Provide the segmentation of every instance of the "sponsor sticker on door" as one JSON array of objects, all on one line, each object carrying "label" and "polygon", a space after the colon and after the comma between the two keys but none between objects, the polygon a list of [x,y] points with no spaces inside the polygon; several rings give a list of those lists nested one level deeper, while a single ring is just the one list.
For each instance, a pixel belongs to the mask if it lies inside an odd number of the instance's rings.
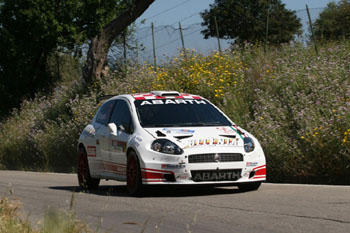
[{"label": "sponsor sticker on door", "polygon": [[88,146],[87,149],[87,153],[88,157],[96,157],[96,146]]}]

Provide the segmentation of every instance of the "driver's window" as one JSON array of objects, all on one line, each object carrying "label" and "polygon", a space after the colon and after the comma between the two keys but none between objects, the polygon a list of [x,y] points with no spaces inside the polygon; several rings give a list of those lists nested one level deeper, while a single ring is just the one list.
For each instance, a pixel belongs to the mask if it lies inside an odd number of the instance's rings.
[{"label": "driver's window", "polygon": [[96,116],[96,122],[101,123],[99,124],[107,125],[108,122],[115,102],[114,100],[110,101],[109,101],[103,104],[101,108],[99,110]]},{"label": "driver's window", "polygon": [[131,119],[131,115],[128,104],[123,100],[117,100],[117,101],[114,107],[110,120],[110,122],[115,123],[118,129],[124,128],[126,133],[132,134],[131,133],[133,132],[133,128]]}]

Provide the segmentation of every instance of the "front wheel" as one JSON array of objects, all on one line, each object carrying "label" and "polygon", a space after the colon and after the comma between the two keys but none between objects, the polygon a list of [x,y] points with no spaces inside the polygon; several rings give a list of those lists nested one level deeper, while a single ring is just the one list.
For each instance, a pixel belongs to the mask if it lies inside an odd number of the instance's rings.
[{"label": "front wheel", "polygon": [[89,167],[88,163],[87,156],[85,149],[81,147],[80,149],[79,147],[78,158],[78,163],[77,172],[79,185],[82,190],[90,190],[97,189],[99,185],[100,181],[100,179],[92,178],[90,175]]},{"label": "front wheel", "polygon": [[127,188],[130,195],[135,196],[141,196],[143,191],[142,177],[141,174],[140,165],[136,154],[133,150],[128,154],[127,161]]},{"label": "front wheel", "polygon": [[245,192],[249,191],[253,191],[258,190],[261,185],[261,182],[249,182],[251,183],[247,183],[239,184],[238,186],[239,190]]}]

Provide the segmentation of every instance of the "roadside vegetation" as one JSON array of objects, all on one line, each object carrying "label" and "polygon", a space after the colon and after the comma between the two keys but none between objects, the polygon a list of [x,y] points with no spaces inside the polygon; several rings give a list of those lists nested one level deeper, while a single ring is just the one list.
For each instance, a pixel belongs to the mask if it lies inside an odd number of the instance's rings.
[{"label": "roadside vegetation", "polygon": [[191,51],[187,51],[156,68],[146,64],[129,67],[121,73],[106,73],[93,83],[90,89],[81,88],[81,64],[69,56],[60,56],[60,70],[53,65],[50,71],[55,75],[59,75],[60,79],[50,95],[39,94],[30,101],[23,101],[20,110],[15,110],[7,119],[0,124],[0,165],[2,169],[11,169],[41,171],[74,172],[76,164],[76,143],[82,129],[92,118],[97,108],[96,96],[104,94],[114,94],[148,92],[154,90],[173,90],[198,94],[208,99],[217,105],[237,124],[253,133],[261,142],[267,157],[268,171],[268,180],[278,182],[350,183],[350,55],[350,41],[323,44],[320,48],[320,55],[316,56],[312,48],[296,44],[271,47],[265,54],[262,46],[254,45],[246,45],[244,49],[235,49],[221,53],[215,52],[207,56]]},{"label": "roadside vegetation", "polygon": [[46,214],[43,220],[37,227],[33,228],[28,220],[24,220],[18,216],[18,212],[21,207],[21,203],[16,200],[4,198],[0,198],[0,232],[3,233],[85,233],[92,232],[87,225],[76,219],[75,215],[70,212],[66,212],[62,210],[58,211],[49,210]]}]

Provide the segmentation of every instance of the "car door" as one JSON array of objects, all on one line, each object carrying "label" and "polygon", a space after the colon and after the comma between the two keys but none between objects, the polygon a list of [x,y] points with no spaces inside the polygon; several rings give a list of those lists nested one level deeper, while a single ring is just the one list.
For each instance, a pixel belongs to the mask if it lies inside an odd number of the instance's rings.
[{"label": "car door", "polygon": [[108,149],[108,139],[109,133],[108,128],[108,124],[113,108],[115,104],[115,100],[111,100],[103,104],[96,115],[95,121],[96,139],[96,156],[97,160],[99,160],[101,165],[101,169],[100,173],[105,173],[106,169],[103,162],[105,158],[106,157],[107,157],[109,152]]},{"label": "car door", "polygon": [[129,104],[127,100],[119,99],[116,103],[112,112],[109,123],[115,124],[117,129],[116,134],[110,133],[108,143],[109,141],[109,156],[105,163],[108,167],[108,171],[119,177],[119,179],[125,178],[126,174],[126,163],[127,159],[126,154],[126,149],[127,143],[133,132],[133,127]]}]

